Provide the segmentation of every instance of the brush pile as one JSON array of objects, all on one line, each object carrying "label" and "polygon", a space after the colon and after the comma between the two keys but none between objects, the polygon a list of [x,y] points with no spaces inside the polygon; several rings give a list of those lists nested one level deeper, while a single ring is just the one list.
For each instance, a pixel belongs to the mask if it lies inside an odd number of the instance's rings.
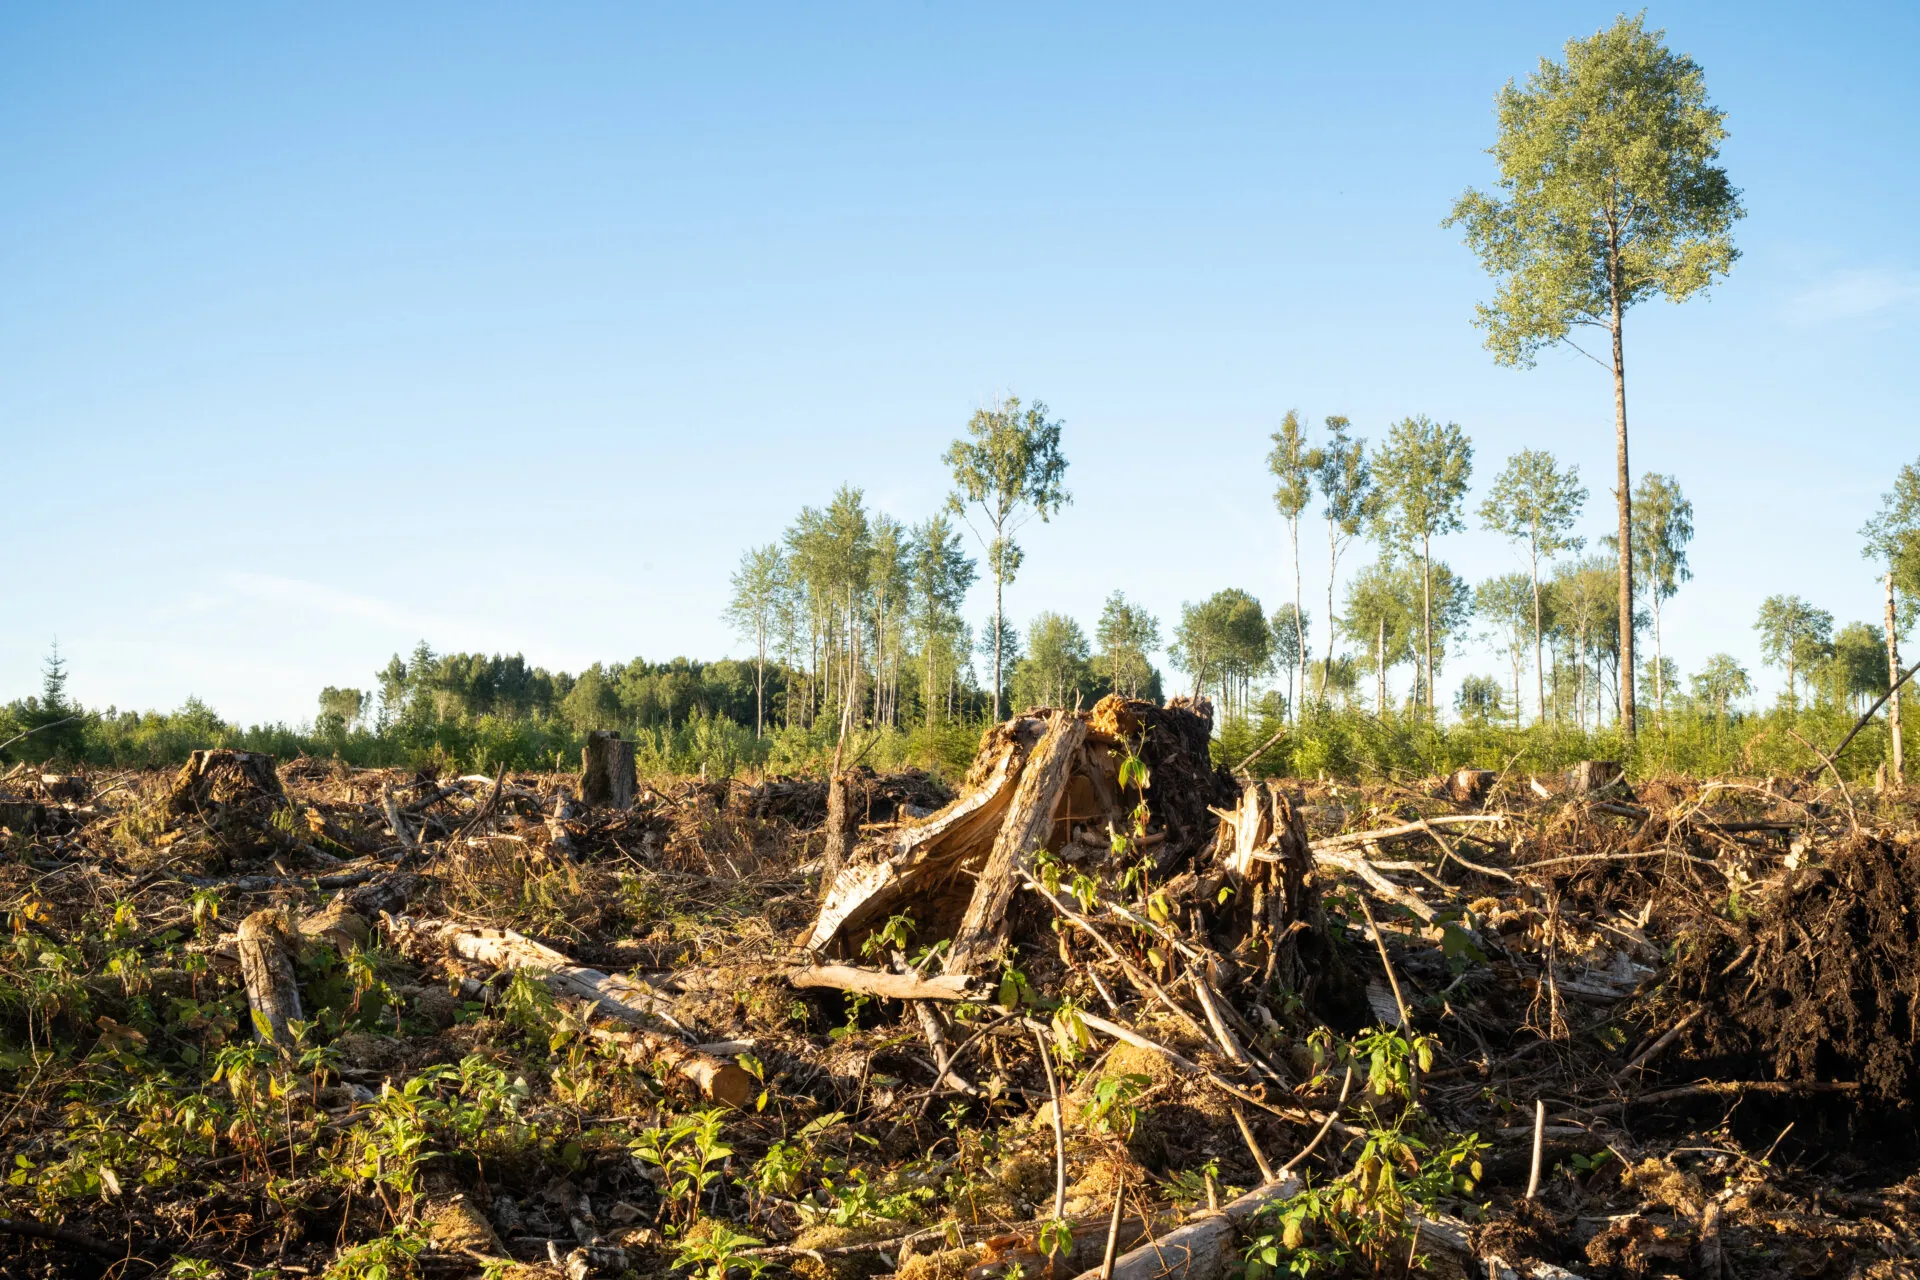
[{"label": "brush pile", "polygon": [[209,750],[178,771],[88,777],[19,771],[0,781],[0,894],[11,934],[0,979],[0,1275],[683,1276],[724,1280],[784,1269],[813,1280],[1268,1276],[1894,1276],[1914,1273],[1920,1014],[1920,816],[1911,797],[1852,795],[1791,779],[1628,779],[1601,760],[1556,777],[1467,770],[1414,787],[1239,778],[1212,763],[1209,705],[1105,700],[1087,712],[1037,708],[992,729],[954,790],[924,774],[768,780],[607,778],[608,742],[578,775],[417,773]]}]

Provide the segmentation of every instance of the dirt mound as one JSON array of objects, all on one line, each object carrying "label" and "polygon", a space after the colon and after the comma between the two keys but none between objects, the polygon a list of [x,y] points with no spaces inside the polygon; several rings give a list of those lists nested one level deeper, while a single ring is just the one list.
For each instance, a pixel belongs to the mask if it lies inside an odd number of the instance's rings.
[{"label": "dirt mound", "polygon": [[1751,1056],[1778,1080],[1859,1084],[1870,1096],[1889,1101],[1910,1095],[1920,1078],[1915,1039],[1920,1025],[1920,850],[1907,843],[1864,837],[1834,848],[1820,864],[1791,870],[1778,892],[1739,921],[1719,921],[1712,943],[1682,948],[1675,984],[1707,1009],[1697,1040],[1711,1056]]}]

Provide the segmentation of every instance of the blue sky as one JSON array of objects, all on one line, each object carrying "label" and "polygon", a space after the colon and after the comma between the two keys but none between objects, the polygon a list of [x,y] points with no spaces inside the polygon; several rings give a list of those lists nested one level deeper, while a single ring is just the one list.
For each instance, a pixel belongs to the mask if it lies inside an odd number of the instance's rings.
[{"label": "blue sky", "polygon": [[[1579,463],[1593,495],[1586,531],[1605,532],[1612,443],[1607,375],[1571,353],[1523,373],[1495,367],[1468,320],[1489,283],[1440,218],[1463,187],[1489,182],[1494,92],[1616,12],[1598,5],[1207,6],[180,6],[0,9],[0,526],[14,566],[0,592],[0,699],[30,692],[56,635],[88,704],[170,708],[194,693],[241,720],[310,718],[321,685],[358,683],[421,636],[442,649],[516,650],[549,667],[739,650],[718,619],[734,561],[847,480],[907,521],[935,510],[948,487],[937,458],[974,409],[1005,390],[1044,399],[1064,422],[1074,506],[1029,534],[1012,616],[1058,607],[1091,624],[1106,593],[1121,587],[1163,615],[1228,585],[1277,605],[1292,588],[1263,458],[1279,415],[1345,413],[1370,438],[1407,413],[1459,421],[1474,439],[1481,482],[1517,447],[1548,447]],[[1765,594],[1798,591],[1845,620],[1879,615],[1856,533],[1899,464],[1920,454],[1911,330],[1920,310],[1920,251],[1913,245],[1920,11],[1909,5],[1673,5],[1647,15],[1701,62],[1732,132],[1723,157],[1748,206],[1735,274],[1708,299],[1636,311],[1627,332],[1634,470],[1673,472],[1696,505],[1695,578],[1667,608],[1666,647],[1687,670],[1724,648],[1760,670],[1750,622]],[[1474,580],[1518,565],[1506,543],[1477,531],[1444,540],[1439,553]],[[1310,613],[1323,618],[1325,573],[1312,538],[1305,559]],[[1491,653],[1469,652],[1447,674],[1502,670]]]}]

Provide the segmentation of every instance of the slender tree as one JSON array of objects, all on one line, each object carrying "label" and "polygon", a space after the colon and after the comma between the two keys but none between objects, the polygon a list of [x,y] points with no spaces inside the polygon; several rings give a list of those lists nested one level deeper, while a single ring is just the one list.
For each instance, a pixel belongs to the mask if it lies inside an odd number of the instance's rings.
[{"label": "slender tree", "polygon": [[[1862,554],[1882,565],[1885,591],[1884,625],[1889,682],[1898,680],[1902,671],[1898,636],[1920,612],[1920,458],[1899,470],[1892,490],[1884,496],[1879,512],[1860,530],[1866,543]],[[1894,785],[1905,786],[1904,749],[1900,710],[1901,694],[1888,698],[1889,753]]]},{"label": "slender tree", "polygon": [[936,660],[943,651],[961,649],[955,638],[964,625],[959,614],[966,594],[976,579],[976,564],[962,551],[960,535],[943,512],[913,527],[909,534],[906,555],[907,597],[923,665],[922,695],[924,719],[930,725],[935,722],[942,702],[936,695]]},{"label": "slender tree", "polygon": [[1539,645],[1536,629],[1539,615],[1537,584],[1525,573],[1511,572],[1484,581],[1475,588],[1475,610],[1487,628],[1488,636],[1510,660],[1513,680],[1513,710],[1516,729],[1521,715],[1521,674],[1528,648],[1532,647],[1538,660]]},{"label": "slender tree", "polygon": [[[1019,569],[1023,554],[1012,536],[1033,515],[1045,522],[1072,498],[1062,485],[1067,463],[1060,450],[1061,422],[1046,420],[1047,406],[1038,400],[1024,409],[1019,398],[1010,396],[989,408],[976,410],[968,425],[968,437],[953,442],[943,459],[952,472],[955,489],[948,501],[951,512],[967,520],[986,551],[995,591],[995,609],[992,633],[994,668],[994,719],[1001,716],[1005,625],[1003,591]],[[985,529],[972,525],[970,508],[979,514]]]},{"label": "slender tree", "polygon": [[1324,419],[1329,441],[1317,451],[1317,464],[1313,469],[1314,483],[1322,498],[1329,543],[1328,620],[1328,644],[1323,662],[1320,695],[1324,699],[1333,659],[1335,617],[1334,594],[1338,561],[1343,550],[1371,521],[1379,503],[1364,439],[1348,435],[1350,421],[1344,416],[1336,415]]},{"label": "slender tree", "polygon": [[1099,648],[1099,662],[1105,668],[1112,692],[1136,698],[1154,675],[1147,655],[1157,649],[1161,642],[1158,620],[1142,607],[1130,601],[1118,590],[1107,599],[1096,629],[1096,643]]},{"label": "slender tree", "polygon": [[766,673],[768,651],[774,635],[781,596],[787,577],[785,558],[777,543],[745,551],[731,579],[732,595],[725,616],[739,636],[755,647],[755,691],[756,737],[764,736]]},{"label": "slender tree", "polygon": [[[1282,420],[1280,428],[1272,434],[1273,447],[1267,458],[1269,469],[1275,478],[1274,502],[1288,529],[1292,554],[1295,592],[1291,619],[1296,631],[1291,647],[1295,654],[1304,654],[1307,650],[1300,564],[1299,521],[1311,501],[1315,476],[1325,460],[1321,451],[1307,446],[1297,410],[1289,410]],[[1304,662],[1289,670],[1288,701],[1294,704],[1293,673],[1297,667],[1300,684],[1300,696],[1304,697],[1306,676]]]},{"label": "slender tree", "polygon": [[1790,704],[1796,702],[1796,673],[1821,661],[1832,653],[1832,614],[1813,606],[1797,595],[1780,595],[1769,596],[1762,605],[1753,628],[1760,633],[1762,655],[1769,663],[1785,666],[1788,681],[1787,697]]},{"label": "slender tree", "polygon": [[[1566,44],[1564,63],[1545,59],[1523,87],[1509,82],[1498,96],[1499,133],[1491,151],[1499,169],[1498,193],[1469,190],[1457,202],[1445,224],[1463,226],[1466,241],[1500,285],[1493,300],[1477,307],[1477,319],[1498,362],[1529,367],[1542,346],[1567,343],[1575,325],[1595,326],[1610,342],[1610,361],[1595,360],[1612,374],[1615,412],[1619,614],[1632,618],[1634,566],[1624,358],[1624,315],[1633,305],[1659,295],[1682,302],[1726,275],[1737,256],[1731,229],[1743,212],[1737,191],[1716,161],[1726,133],[1723,113],[1709,104],[1702,69],[1689,57],[1667,49],[1662,31],[1647,31],[1643,16],[1621,17],[1609,28]],[[1621,629],[1621,726],[1629,737],[1636,730],[1631,626]]]},{"label": "slender tree", "polygon": [[1633,548],[1637,572],[1651,607],[1656,705],[1664,715],[1665,677],[1661,627],[1661,602],[1675,595],[1680,584],[1692,578],[1686,550],[1694,534],[1692,504],[1683,494],[1673,476],[1649,472],[1643,475],[1633,495]]},{"label": "slender tree", "polygon": [[1709,658],[1702,671],[1692,677],[1693,693],[1696,698],[1713,706],[1715,718],[1724,720],[1730,700],[1750,695],[1753,688],[1749,674],[1730,654],[1718,653]]},{"label": "slender tree", "polygon": [[1538,716],[1543,721],[1547,715],[1544,667],[1542,649],[1545,628],[1540,563],[1563,552],[1580,550],[1585,540],[1570,534],[1589,493],[1579,482],[1577,466],[1561,467],[1549,451],[1524,449],[1510,457],[1478,510],[1484,527],[1517,541],[1524,539],[1528,548],[1533,618],[1532,623]]},{"label": "slender tree", "polygon": [[1422,626],[1425,673],[1425,705],[1430,713],[1434,708],[1434,641],[1431,543],[1434,538],[1466,528],[1461,513],[1471,472],[1472,450],[1470,440],[1456,423],[1438,424],[1422,415],[1395,423],[1375,460],[1381,495],[1377,518],[1386,541],[1418,555],[1422,568]]},{"label": "slender tree", "polygon": [[1340,619],[1342,633],[1372,656],[1376,686],[1375,713],[1384,715],[1389,707],[1387,674],[1390,668],[1416,655],[1415,641],[1420,631],[1420,578],[1411,565],[1387,556],[1358,571],[1348,585],[1345,611]]},{"label": "slender tree", "polygon": [[1294,604],[1288,603],[1276,608],[1269,622],[1275,666],[1287,672],[1288,680],[1287,708],[1289,722],[1298,722],[1298,705],[1294,692],[1297,677],[1300,696],[1304,698],[1305,672],[1311,656],[1306,646],[1306,637],[1310,621]]}]

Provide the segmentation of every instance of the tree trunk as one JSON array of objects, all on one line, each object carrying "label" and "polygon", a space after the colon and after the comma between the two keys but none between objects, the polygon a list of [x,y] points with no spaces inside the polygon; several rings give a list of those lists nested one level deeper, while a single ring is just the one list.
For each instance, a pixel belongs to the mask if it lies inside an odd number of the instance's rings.
[{"label": "tree trunk", "polygon": [[1006,909],[1017,880],[1016,868],[1047,843],[1071,773],[1072,762],[1086,734],[1086,722],[1070,711],[1055,710],[1045,735],[1032,749],[988,858],[976,882],[974,892],[944,964],[947,974],[964,974],[998,945],[1004,934]]},{"label": "tree trunk", "polygon": [[1002,644],[1004,627],[1003,614],[1003,580],[1000,557],[996,555],[995,560],[994,684],[994,701],[991,719],[997,722],[1002,717]]},{"label": "tree trunk", "polygon": [[1631,741],[1637,729],[1634,683],[1633,571],[1631,514],[1632,508],[1625,387],[1622,324],[1618,255],[1615,249],[1613,267],[1612,359],[1614,376],[1617,447],[1617,470],[1620,638],[1619,724],[1624,735]]},{"label": "tree trunk", "polygon": [[[507,972],[525,971],[536,976],[555,996],[588,1001],[597,1012],[631,1024],[652,1018],[671,1020],[671,1003],[640,982],[573,964],[565,954],[509,929],[468,928],[446,921],[416,921],[401,916],[393,927],[399,932],[437,942],[455,956]],[[737,1107],[746,1106],[756,1086],[752,1076],[740,1067],[693,1049],[668,1036],[641,1029],[613,1037],[694,1085],[706,1099]]]},{"label": "tree trunk", "polygon": [[1885,626],[1887,642],[1890,687],[1894,689],[1888,700],[1889,743],[1892,762],[1892,778],[1896,788],[1905,788],[1902,728],[1900,709],[1901,691],[1896,687],[1901,675],[1893,574],[1889,572],[1886,578]]},{"label": "tree trunk", "polygon": [[1428,712],[1433,714],[1435,703],[1433,656],[1433,642],[1431,608],[1431,568],[1429,539],[1422,537],[1423,598],[1423,642],[1426,673],[1425,701]]},{"label": "tree trunk", "polygon": [[1304,634],[1303,599],[1299,551],[1299,524],[1297,515],[1290,521],[1291,539],[1295,577],[1295,590],[1296,672],[1290,674],[1289,700],[1292,721],[1297,724],[1299,702],[1294,693],[1292,675],[1297,674],[1299,685],[1299,698],[1304,699],[1306,674],[1306,660]]},{"label": "tree trunk", "polygon": [[1383,611],[1377,620],[1376,662],[1377,684],[1377,713],[1384,717],[1387,709],[1386,696],[1385,663],[1385,617]]},{"label": "tree trunk", "polygon": [[1333,605],[1338,553],[1335,524],[1329,516],[1329,579],[1327,595],[1327,617],[1328,643],[1326,652],[1323,656],[1322,678],[1319,690],[1319,700],[1324,702],[1330,677],[1331,656],[1334,643],[1334,620]]},{"label": "tree trunk", "polygon": [[1547,718],[1547,706],[1545,694],[1545,678],[1543,658],[1542,603],[1539,576],[1537,530],[1530,540],[1530,550],[1533,605],[1533,632],[1539,721],[1544,723]]},{"label": "tree trunk", "polygon": [[293,936],[284,911],[264,908],[244,918],[237,931],[238,955],[257,1038],[283,1051],[290,1050],[294,1040],[287,1023],[304,1018],[290,953]]},{"label": "tree trunk", "polygon": [[1659,582],[1655,581],[1650,584],[1650,599],[1652,612],[1656,706],[1659,715],[1664,718],[1664,676],[1661,633],[1660,604],[1661,594]]}]

